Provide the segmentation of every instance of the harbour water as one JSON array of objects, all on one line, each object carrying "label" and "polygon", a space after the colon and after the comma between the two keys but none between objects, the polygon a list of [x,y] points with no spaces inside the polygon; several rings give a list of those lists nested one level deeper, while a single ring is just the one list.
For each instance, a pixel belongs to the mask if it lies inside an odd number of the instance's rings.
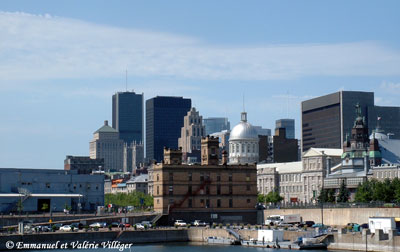
[{"label": "harbour water", "polygon": [[[201,243],[169,243],[167,244],[161,244],[139,245],[135,245],[128,249],[122,250],[125,252],[189,252],[205,252],[203,251],[212,252],[259,252],[263,251],[268,252],[293,252],[294,250],[283,249],[261,248],[250,247],[242,246],[218,245],[209,245]],[[115,249],[99,248],[97,249],[93,249],[93,251],[106,252],[116,252],[121,250]],[[75,249],[69,249],[68,252],[88,251],[89,250]],[[57,252],[64,251],[66,250],[43,250],[49,252]],[[321,252],[325,250],[310,250],[308,251]],[[340,252],[346,252],[345,250]]]}]

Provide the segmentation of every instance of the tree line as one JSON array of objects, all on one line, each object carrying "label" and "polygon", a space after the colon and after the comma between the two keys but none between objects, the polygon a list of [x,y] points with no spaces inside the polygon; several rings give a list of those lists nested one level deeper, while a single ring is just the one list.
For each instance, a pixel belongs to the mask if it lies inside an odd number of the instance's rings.
[{"label": "tree line", "polygon": [[107,206],[111,204],[122,207],[130,206],[139,207],[148,207],[153,206],[153,197],[142,192],[139,192],[135,191],[133,192],[127,193],[105,194],[105,206]]}]

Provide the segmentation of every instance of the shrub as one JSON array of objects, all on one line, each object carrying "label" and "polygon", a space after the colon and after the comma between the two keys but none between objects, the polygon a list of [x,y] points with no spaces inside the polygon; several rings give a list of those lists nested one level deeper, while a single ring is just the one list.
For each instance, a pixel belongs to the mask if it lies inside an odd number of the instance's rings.
[{"label": "shrub", "polygon": [[188,223],[186,226],[188,228],[190,228],[191,224]]},{"label": "shrub", "polygon": [[108,227],[108,228],[111,232],[112,229],[112,227],[111,223]]},{"label": "shrub", "polygon": [[223,223],[219,223],[218,227],[219,225],[219,228],[222,228],[223,225],[221,224]]},{"label": "shrub", "polygon": [[54,233],[57,229],[56,225],[52,225],[52,230]]},{"label": "shrub", "polygon": [[94,231],[99,231],[99,228],[98,227],[94,227]]},{"label": "shrub", "polygon": [[212,226],[212,228],[216,228],[217,224],[215,223],[213,223]]},{"label": "shrub", "polygon": [[144,224],[144,229],[147,230],[148,226],[147,224]]},{"label": "shrub", "polygon": [[137,225],[136,224],[133,226],[135,231],[136,229],[137,231]]}]

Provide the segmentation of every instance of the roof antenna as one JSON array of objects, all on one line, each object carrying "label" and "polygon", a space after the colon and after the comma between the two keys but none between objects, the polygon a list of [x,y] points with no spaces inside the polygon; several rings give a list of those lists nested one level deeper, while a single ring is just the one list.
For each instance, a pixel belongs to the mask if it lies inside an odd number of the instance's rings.
[{"label": "roof antenna", "polygon": [[127,69],[126,70],[126,93],[128,91],[127,84],[128,80]]}]

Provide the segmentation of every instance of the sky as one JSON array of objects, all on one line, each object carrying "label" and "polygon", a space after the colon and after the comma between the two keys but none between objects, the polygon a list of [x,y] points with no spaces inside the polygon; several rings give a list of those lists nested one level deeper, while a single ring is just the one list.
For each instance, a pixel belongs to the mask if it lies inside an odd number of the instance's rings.
[{"label": "sky", "polygon": [[399,1],[219,1],[127,1],[1,0],[0,7],[0,167],[33,168],[61,168],[66,155],[89,155],[89,143],[95,131],[102,126],[104,120],[111,120],[111,97],[115,92],[129,90],[144,94],[146,100],[155,96],[181,96],[192,99],[192,105],[198,109],[203,117],[229,117],[232,127],[239,122],[244,100],[249,123],[274,130],[276,119],[291,118],[296,119],[296,137],[300,138],[300,101],[342,90],[375,92],[375,104],[383,106],[400,106],[400,62]]}]

